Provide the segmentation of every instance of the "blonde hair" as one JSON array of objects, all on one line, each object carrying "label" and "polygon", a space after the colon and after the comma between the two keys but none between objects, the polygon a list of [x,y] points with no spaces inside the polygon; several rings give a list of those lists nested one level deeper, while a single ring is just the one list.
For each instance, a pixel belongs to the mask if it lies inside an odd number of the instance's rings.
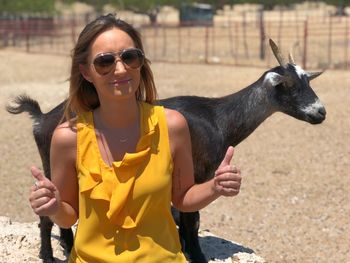
[{"label": "blonde hair", "polygon": [[[85,111],[90,111],[96,108],[100,105],[99,99],[94,85],[85,79],[80,72],[79,65],[86,65],[88,62],[89,50],[91,44],[96,37],[103,32],[114,27],[115,27],[127,33],[132,38],[136,48],[140,49],[144,52],[140,33],[128,23],[115,17],[113,14],[107,14],[99,17],[85,26],[85,27],[80,34],[76,44],[72,52],[72,60],[71,71],[69,80],[70,84],[69,93],[64,113],[64,119],[71,120],[76,115]],[[136,100],[143,101],[153,104],[157,97],[157,93],[152,72],[150,66],[150,61],[147,58],[140,70],[141,77],[140,84],[136,93]]]}]

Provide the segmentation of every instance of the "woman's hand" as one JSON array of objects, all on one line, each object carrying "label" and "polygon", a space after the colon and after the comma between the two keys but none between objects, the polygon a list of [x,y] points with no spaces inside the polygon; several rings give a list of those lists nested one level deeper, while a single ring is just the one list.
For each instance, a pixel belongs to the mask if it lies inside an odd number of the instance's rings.
[{"label": "woman's hand", "polygon": [[240,189],[242,179],[240,169],[235,166],[230,164],[234,154],[234,149],[231,145],[227,150],[227,151],[223,160],[215,172],[214,181],[214,191],[221,195],[226,196],[234,196],[238,194]]},{"label": "woman's hand", "polygon": [[55,214],[58,212],[61,201],[59,192],[56,187],[49,179],[45,177],[39,169],[33,166],[31,170],[32,175],[36,180],[35,184],[31,188],[29,198],[30,204],[33,210],[37,215],[42,216],[50,216]]}]

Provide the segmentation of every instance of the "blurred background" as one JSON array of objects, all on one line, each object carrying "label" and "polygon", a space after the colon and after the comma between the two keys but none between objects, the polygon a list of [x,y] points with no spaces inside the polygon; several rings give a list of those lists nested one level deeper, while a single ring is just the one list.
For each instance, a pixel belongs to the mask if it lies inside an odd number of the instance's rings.
[{"label": "blurred background", "polygon": [[210,63],[243,66],[269,67],[275,63],[267,49],[269,38],[273,38],[280,46],[292,52],[296,60],[306,69],[317,68],[348,69],[350,65],[349,48],[350,0],[309,1],[287,0],[270,0],[266,1],[238,0],[203,1],[159,0],[140,1],[136,0],[83,0],[79,1],[65,0],[0,0],[0,47],[9,47],[29,52],[65,54],[72,48],[83,26],[102,13],[115,13],[121,18],[137,27],[142,34],[147,56],[153,61],[189,63]]}]

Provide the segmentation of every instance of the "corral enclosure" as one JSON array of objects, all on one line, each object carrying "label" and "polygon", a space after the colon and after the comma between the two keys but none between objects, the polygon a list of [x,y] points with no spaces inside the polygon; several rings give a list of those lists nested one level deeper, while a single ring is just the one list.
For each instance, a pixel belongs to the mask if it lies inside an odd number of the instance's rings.
[{"label": "corral enclosure", "polygon": [[[236,148],[233,162],[241,167],[243,175],[242,190],[237,198],[220,198],[201,212],[201,229],[207,229],[223,238],[232,240],[252,249],[269,262],[292,263],[309,263],[348,262],[350,257],[349,245],[350,241],[350,178],[348,174],[350,170],[350,150],[349,146],[350,130],[349,116],[350,112],[350,75],[348,70],[328,70],[322,75],[310,83],[327,109],[327,118],[323,124],[315,126],[299,121],[279,113],[275,114],[267,120],[249,137]],[[0,192],[0,215],[9,216],[12,220],[23,221],[36,221],[27,201],[29,188],[33,182],[28,169],[33,164],[42,167],[31,132],[32,121],[25,113],[18,116],[8,114],[4,109],[6,103],[15,96],[24,92],[38,100],[44,112],[51,109],[67,96],[68,86],[67,80],[70,66],[69,51],[72,45],[72,36],[76,36],[81,28],[77,28],[73,35],[70,27],[65,27],[67,32],[60,37],[54,37],[52,47],[48,37],[43,40],[39,38],[33,38],[29,53],[24,52],[26,48],[22,41],[18,46],[0,49],[0,116],[2,123],[0,127],[0,144],[2,156],[0,160],[2,188]],[[161,36],[162,29],[141,28],[151,33],[144,35],[148,52],[154,59],[152,65],[160,98],[178,95],[221,96],[237,91],[258,79],[264,71],[278,64],[267,48],[266,53],[266,60],[261,62],[251,59],[259,54],[257,50],[249,49],[250,60],[243,60],[239,63],[250,67],[235,66],[235,60],[230,61],[230,65],[221,65],[208,54],[210,64],[194,64],[178,62],[199,62],[184,60],[191,54],[202,48],[202,41],[185,42],[189,36],[195,36],[194,31],[204,34],[205,28],[186,28],[166,27],[176,35],[180,31],[184,37],[181,41],[183,48],[189,48],[188,51],[180,51],[181,59],[173,58],[170,49],[178,52],[178,47],[168,39],[166,57],[162,57],[161,40],[152,37],[156,29]],[[321,67],[316,51],[314,56],[308,56],[307,66],[311,68]],[[284,39],[283,32],[280,44],[285,55],[289,50],[291,42]],[[215,42],[215,50],[225,50],[229,47],[226,41]],[[302,57],[297,47],[294,58],[298,64],[302,64]],[[324,58],[328,56],[322,47],[324,39],[316,41]],[[336,53],[343,54],[344,46],[339,44],[339,49],[334,47],[332,55]],[[253,33],[247,44],[258,46],[256,40]],[[273,38],[278,40],[278,33],[274,33]],[[240,57],[246,57],[242,48]],[[135,24],[144,18],[134,19]],[[164,63],[168,56],[171,63]],[[152,53],[154,45],[158,53]],[[224,32],[228,27],[220,27]],[[175,46],[170,48],[171,42]]]},{"label": "corral enclosure", "polygon": [[[288,10],[283,9],[261,12],[260,5],[227,6],[222,10],[218,11],[214,18],[214,24],[210,26],[192,27],[188,26],[184,27],[179,26],[178,11],[169,7],[164,7],[158,16],[158,22],[157,26],[150,26],[147,16],[105,8],[107,12],[117,12],[118,16],[138,27],[143,36],[146,54],[151,61],[159,61],[168,62],[226,64],[238,66],[247,66],[270,67],[275,62],[268,51],[268,39],[272,37],[286,52],[290,50],[304,68],[314,69],[319,68],[349,69],[350,60],[349,54],[350,44],[350,17],[333,17],[334,7],[319,3],[298,5],[294,9]],[[83,26],[97,16],[93,13],[89,12],[83,14],[72,13],[53,17],[1,17],[0,24],[1,45],[5,47],[12,47],[30,52],[65,54],[72,48]]]}]

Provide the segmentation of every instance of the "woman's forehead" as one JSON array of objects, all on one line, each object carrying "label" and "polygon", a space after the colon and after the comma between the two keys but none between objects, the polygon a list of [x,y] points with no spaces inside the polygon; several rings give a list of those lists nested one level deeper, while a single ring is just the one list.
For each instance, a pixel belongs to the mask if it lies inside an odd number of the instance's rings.
[{"label": "woman's forehead", "polygon": [[110,51],[117,52],[127,48],[130,48],[135,47],[133,39],[124,31],[117,28],[113,28],[105,31],[98,35],[92,43],[91,48],[91,52],[94,53],[105,52]]}]

